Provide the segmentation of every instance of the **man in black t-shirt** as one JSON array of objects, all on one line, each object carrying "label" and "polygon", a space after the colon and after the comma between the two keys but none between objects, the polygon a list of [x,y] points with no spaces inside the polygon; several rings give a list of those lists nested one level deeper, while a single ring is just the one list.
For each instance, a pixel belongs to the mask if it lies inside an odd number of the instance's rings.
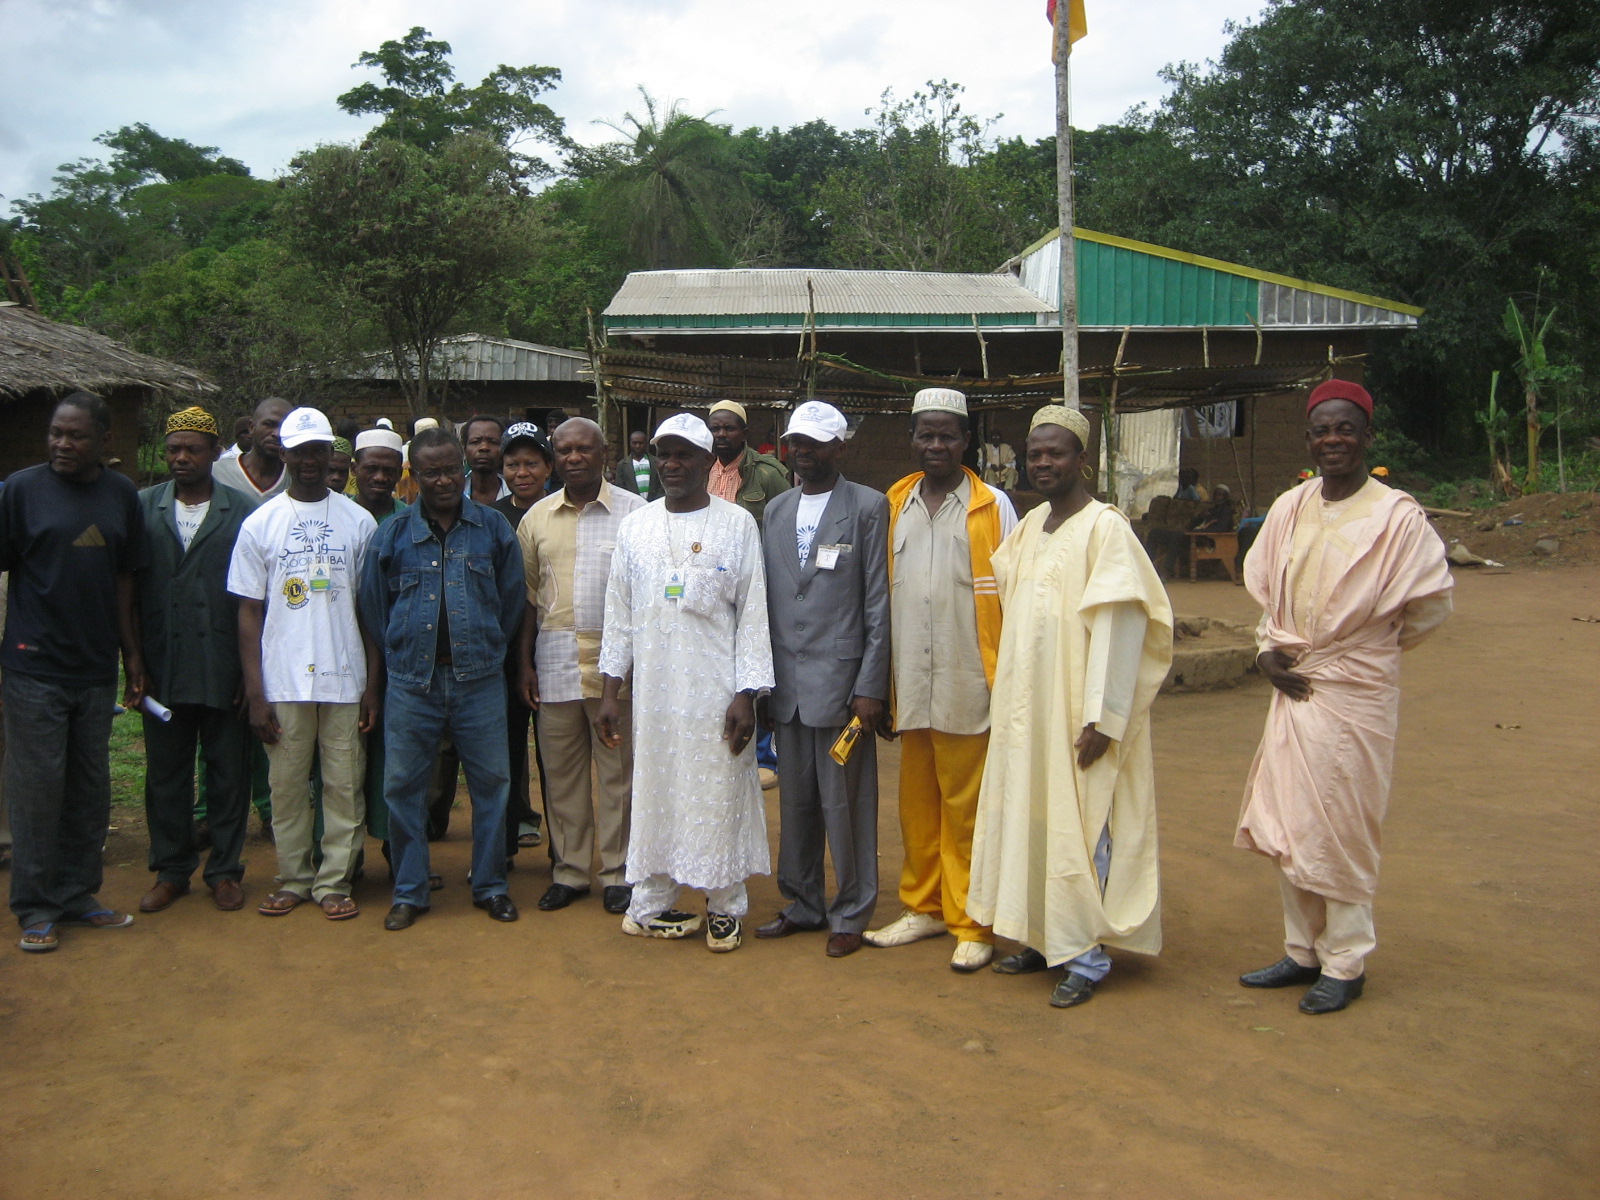
[{"label": "man in black t-shirt", "polygon": [[127,678],[126,704],[132,708],[142,701],[147,684],[134,612],[134,573],[145,561],[145,528],[133,482],[102,464],[110,429],[110,410],[101,397],[78,391],[61,399],[50,418],[46,463],[13,473],[0,494],[0,569],[10,571],[10,593],[0,662],[7,748],[3,785],[11,807],[13,846],[10,905],[24,930],[20,948],[36,952],[56,949],[58,923],[116,929],[133,923],[131,916],[110,911],[95,896],[103,880],[101,855],[110,817],[109,745],[120,649]]}]

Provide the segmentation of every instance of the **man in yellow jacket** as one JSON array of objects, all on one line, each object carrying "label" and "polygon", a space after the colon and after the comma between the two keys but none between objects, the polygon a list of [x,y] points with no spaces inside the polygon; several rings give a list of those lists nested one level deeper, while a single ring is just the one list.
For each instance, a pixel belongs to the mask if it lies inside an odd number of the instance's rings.
[{"label": "man in yellow jacket", "polygon": [[912,443],[923,469],[897,482],[889,491],[892,671],[895,723],[902,739],[899,805],[905,853],[899,893],[905,911],[893,923],[864,935],[870,945],[890,948],[950,932],[958,938],[951,967],[972,972],[990,963],[994,936],[965,913],[975,815],[989,737],[989,703],[1000,636],[1000,604],[990,557],[1018,521],[1010,500],[961,464],[971,438],[964,394],[951,389],[931,388],[917,392],[912,407]]}]

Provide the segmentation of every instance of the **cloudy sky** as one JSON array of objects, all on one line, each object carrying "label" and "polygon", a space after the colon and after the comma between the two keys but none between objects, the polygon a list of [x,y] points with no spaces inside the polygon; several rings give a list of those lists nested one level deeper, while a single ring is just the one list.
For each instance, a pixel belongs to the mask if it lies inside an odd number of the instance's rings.
[{"label": "cloudy sky", "polygon": [[[6,64],[0,134],[0,213],[17,197],[45,190],[58,163],[104,153],[93,136],[137,121],[243,159],[259,177],[277,174],[299,148],[355,138],[373,122],[341,113],[334,97],[372,74],[350,69],[358,54],[419,25],[452,44],[457,77],[473,85],[497,64],[558,66],[565,78],[548,100],[580,141],[604,141],[610,132],[598,122],[638,108],[637,86],[735,126],[787,126],[818,117],[854,129],[886,87],[903,96],[933,78],[966,85],[965,109],[980,116],[1004,115],[997,132],[1040,138],[1052,132],[1054,107],[1043,0],[595,0],[6,0],[0,0]],[[1224,44],[1223,23],[1256,16],[1264,0],[1088,0],[1090,34],[1074,55],[1074,124],[1092,128],[1164,93],[1158,72],[1169,61],[1212,59]]]}]

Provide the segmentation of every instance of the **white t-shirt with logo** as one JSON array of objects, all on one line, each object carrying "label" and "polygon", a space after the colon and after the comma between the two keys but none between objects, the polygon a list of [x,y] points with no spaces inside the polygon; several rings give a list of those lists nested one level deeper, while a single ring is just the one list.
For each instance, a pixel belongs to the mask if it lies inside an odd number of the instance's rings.
[{"label": "white t-shirt with logo", "polygon": [[815,494],[802,493],[798,500],[796,519],[797,546],[799,561],[803,566],[808,560],[816,531],[831,496],[831,491]]},{"label": "white t-shirt with logo", "polygon": [[174,500],[175,521],[183,550],[188,550],[205,519],[211,504],[210,499],[194,506]]},{"label": "white t-shirt with logo", "polygon": [[366,685],[366,660],[357,620],[358,584],[367,549],[377,526],[373,516],[349,498],[332,492],[314,504],[296,501],[286,493],[271,498],[246,519],[236,540],[228,578],[228,590],[235,595],[264,601],[265,615],[262,646],[264,692],[268,702],[358,703]]}]

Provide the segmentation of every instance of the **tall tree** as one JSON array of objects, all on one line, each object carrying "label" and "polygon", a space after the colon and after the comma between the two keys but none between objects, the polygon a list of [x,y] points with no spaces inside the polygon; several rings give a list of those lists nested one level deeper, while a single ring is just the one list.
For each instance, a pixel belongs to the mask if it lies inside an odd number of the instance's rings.
[{"label": "tall tree", "polygon": [[641,88],[645,116],[626,113],[620,123],[608,123],[622,139],[595,148],[577,149],[569,158],[569,169],[590,182],[593,220],[603,229],[626,244],[636,263],[652,269],[728,265],[727,234],[730,210],[746,197],[727,129],[682,111],[675,101],[664,107]]},{"label": "tall tree", "polygon": [[513,67],[501,64],[474,88],[454,81],[454,71],[448,60],[453,48],[447,41],[433,39],[427,29],[416,25],[402,39],[386,41],[375,51],[364,51],[353,66],[378,69],[385,84],[365,82],[338,97],[338,105],[350,114],[374,114],[383,117],[372,136],[394,138],[425,150],[439,150],[449,138],[468,133],[483,134],[517,155],[525,171],[534,176],[548,175],[551,169],[541,159],[518,152],[517,147],[528,141],[565,145],[564,122],[541,98],[561,81],[560,69],[542,66]]},{"label": "tall tree", "polygon": [[439,344],[476,305],[488,303],[538,257],[541,235],[541,212],[526,192],[518,166],[503,147],[479,134],[451,137],[432,153],[398,140],[379,137],[360,147],[325,146],[295,161],[279,211],[288,244],[337,292],[368,308],[385,335],[393,365],[415,416],[426,412],[431,399]]}]

